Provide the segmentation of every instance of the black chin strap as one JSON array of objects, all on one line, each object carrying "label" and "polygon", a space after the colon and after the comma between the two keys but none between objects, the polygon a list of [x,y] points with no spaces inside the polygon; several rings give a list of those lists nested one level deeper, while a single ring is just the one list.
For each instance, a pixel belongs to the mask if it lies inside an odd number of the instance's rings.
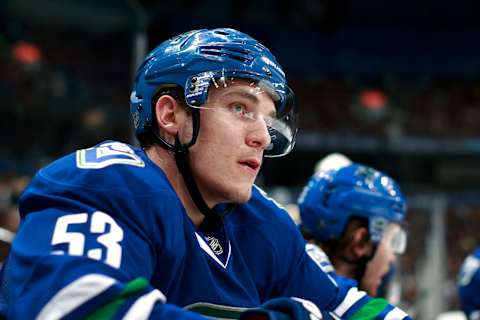
[{"label": "black chin strap", "polygon": [[224,206],[223,210],[219,210],[214,208],[210,208],[206,203],[201,194],[191,172],[188,162],[188,150],[196,141],[199,131],[200,117],[199,110],[192,108],[192,122],[193,126],[192,139],[188,144],[182,144],[177,133],[175,140],[174,146],[155,134],[155,136],[157,141],[162,147],[175,153],[175,159],[177,167],[183,178],[190,196],[198,209],[206,217],[202,223],[202,229],[207,230],[215,230],[223,224],[223,218],[235,208],[235,204],[231,203]]},{"label": "black chin strap", "polygon": [[227,204],[223,210],[215,210],[215,208],[210,208],[205,202],[191,173],[190,167],[188,164],[188,148],[183,145],[180,141],[178,135],[175,138],[175,158],[177,166],[182,175],[190,195],[193,201],[202,214],[206,217],[202,224],[202,228],[207,231],[216,229],[222,225],[224,216],[231,212],[235,206],[234,204]]}]

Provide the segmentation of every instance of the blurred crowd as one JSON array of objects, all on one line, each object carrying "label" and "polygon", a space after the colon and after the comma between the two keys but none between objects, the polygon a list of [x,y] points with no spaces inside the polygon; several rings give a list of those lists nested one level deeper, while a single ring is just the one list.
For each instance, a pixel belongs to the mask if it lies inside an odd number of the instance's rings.
[{"label": "blurred crowd", "polygon": [[[125,34],[111,35],[106,39],[86,36],[72,31],[53,31],[49,29],[31,36],[25,35],[16,39],[0,38],[0,93],[2,100],[0,107],[0,171],[10,166],[21,171],[32,172],[47,161],[80,147],[85,147],[107,138],[129,141],[131,134],[128,111],[128,105],[131,74],[130,48],[121,45],[129,42]],[[303,132],[387,137],[410,136],[433,138],[450,137],[480,137],[480,128],[476,122],[480,115],[480,82],[472,80],[451,81],[426,78],[414,80],[391,76],[374,79],[346,77],[307,78],[303,76],[293,75],[291,82],[301,108],[300,127]]]},{"label": "blurred crowd", "polygon": [[7,256],[9,248],[9,243],[13,240],[14,234],[18,226],[20,218],[17,205],[18,198],[30,180],[30,176],[19,176],[8,174],[0,174],[0,265]]},{"label": "blurred crowd", "polygon": [[[128,139],[128,89],[129,75],[123,71],[129,69],[129,62],[125,55],[96,54],[94,43],[86,43],[87,39],[66,31],[55,34],[37,32],[34,40],[16,40],[2,39],[0,54],[0,95],[2,99],[0,106],[0,156],[0,171],[11,170],[30,173],[52,159],[79,147],[90,145],[109,136]],[[119,66],[124,66],[124,70],[118,72]]]},{"label": "blurred crowd", "polygon": [[[376,81],[357,79],[310,79],[294,80],[293,85],[302,108],[301,129],[310,132],[347,134],[362,134],[383,137],[394,137],[404,135],[434,138],[451,137],[480,137],[480,128],[477,121],[480,117],[480,82],[472,80],[465,80],[459,81],[432,79],[404,79],[400,77],[391,76],[380,81]],[[374,94],[381,95],[376,100]]]}]

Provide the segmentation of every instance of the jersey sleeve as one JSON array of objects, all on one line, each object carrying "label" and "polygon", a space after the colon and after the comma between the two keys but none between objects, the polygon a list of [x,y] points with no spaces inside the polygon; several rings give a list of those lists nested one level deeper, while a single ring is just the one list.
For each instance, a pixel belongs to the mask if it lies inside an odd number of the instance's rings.
[{"label": "jersey sleeve", "polygon": [[[105,201],[101,204],[100,197],[86,196],[91,191],[72,188],[62,192],[52,189],[54,184],[38,176],[22,197],[20,204],[22,215],[21,225],[11,248],[11,252],[3,271],[2,284],[2,296],[4,300],[6,317],[14,319],[142,319],[203,319],[198,315],[169,304],[164,294],[149,283],[155,264],[155,248],[159,240],[152,237],[147,230],[129,218],[128,198],[123,206],[115,207],[114,194],[103,195]],[[57,185],[58,190],[65,190],[64,186]]]}]

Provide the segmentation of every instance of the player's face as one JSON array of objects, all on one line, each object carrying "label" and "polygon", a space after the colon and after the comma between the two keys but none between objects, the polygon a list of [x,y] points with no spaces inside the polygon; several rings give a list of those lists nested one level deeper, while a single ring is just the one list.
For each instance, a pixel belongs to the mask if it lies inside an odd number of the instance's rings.
[{"label": "player's face", "polygon": [[372,296],[376,296],[383,279],[389,271],[393,263],[395,263],[396,259],[392,245],[392,240],[396,233],[400,227],[396,224],[391,224],[387,229],[382,237],[374,256],[371,261],[368,262],[366,268],[364,275],[361,281],[361,285],[362,289],[368,292]]},{"label": "player's face", "polygon": [[270,143],[270,136],[267,129],[267,123],[275,114],[275,105],[269,94],[258,87],[246,81],[237,80],[224,87],[210,89],[208,101],[202,107],[200,114],[201,123],[197,142],[190,150],[190,164],[192,172],[203,196],[209,205],[225,202],[244,203],[250,198],[252,186],[261,166],[263,158],[263,152]]}]

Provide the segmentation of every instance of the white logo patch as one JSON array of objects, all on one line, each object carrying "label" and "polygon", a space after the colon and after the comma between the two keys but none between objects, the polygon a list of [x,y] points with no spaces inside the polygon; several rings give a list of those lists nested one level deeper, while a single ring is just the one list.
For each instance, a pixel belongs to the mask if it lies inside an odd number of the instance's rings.
[{"label": "white logo patch", "polygon": [[202,236],[195,232],[195,235],[199,244],[201,249],[207,253],[213,260],[225,269],[226,269],[230,258],[231,252],[231,245],[229,240],[228,242],[227,250],[228,254],[225,263],[222,262],[213,251],[212,249]]},{"label": "white logo patch", "polygon": [[118,142],[108,142],[95,147],[79,150],[76,153],[76,164],[78,168],[85,169],[99,169],[116,164],[123,164],[144,167],[145,165],[144,161],[137,155],[135,153],[131,147],[126,144]]},{"label": "white logo patch", "polygon": [[223,249],[218,239],[214,237],[210,236],[206,237],[206,238],[211,248],[216,255],[220,255],[223,254]]}]

